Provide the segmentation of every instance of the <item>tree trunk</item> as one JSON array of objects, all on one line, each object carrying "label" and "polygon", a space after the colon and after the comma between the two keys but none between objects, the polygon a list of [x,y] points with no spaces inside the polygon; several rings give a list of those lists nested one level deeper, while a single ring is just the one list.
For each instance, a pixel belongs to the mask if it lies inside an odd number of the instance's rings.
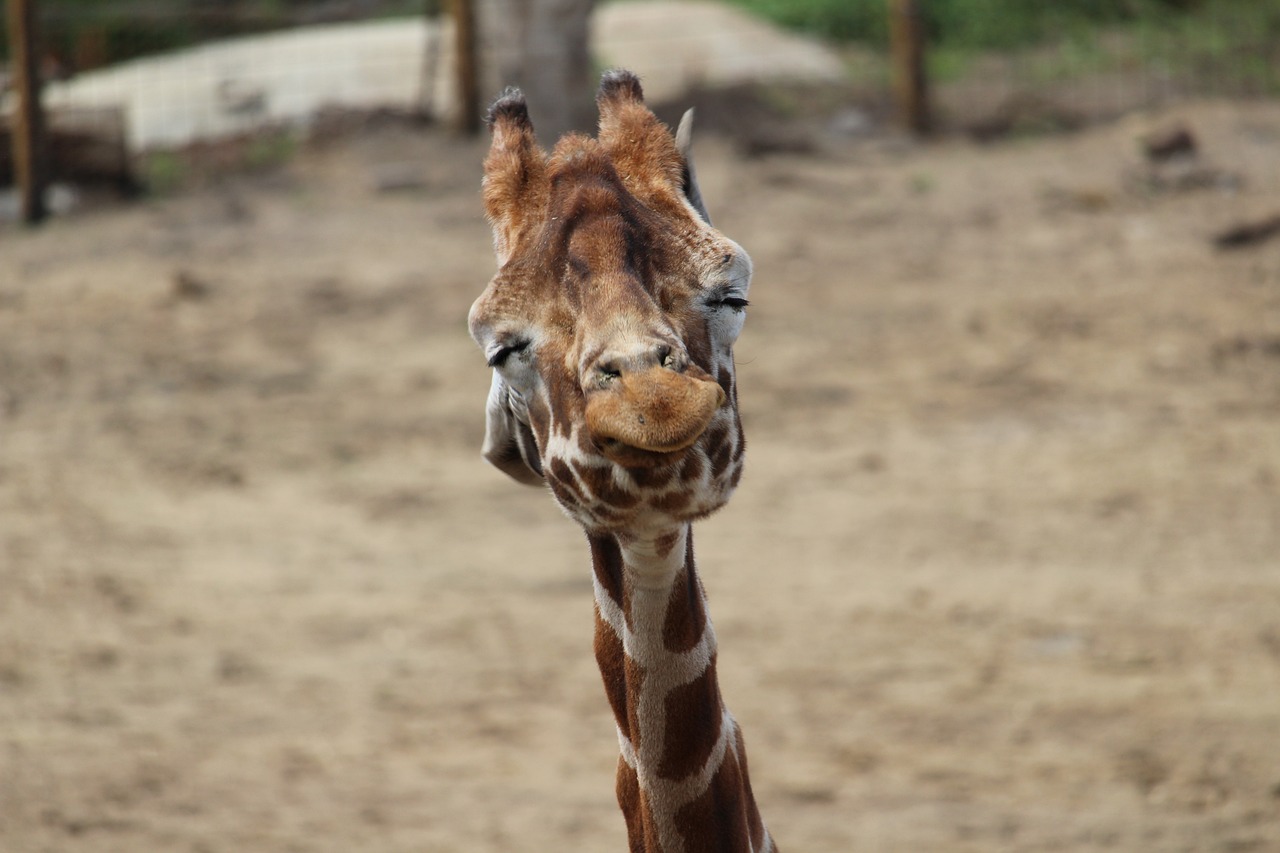
[{"label": "tree trunk", "polygon": [[923,136],[932,132],[932,120],[926,72],[926,57],[923,0],[889,0],[891,46],[894,87],[900,121],[914,134]]},{"label": "tree trunk", "polygon": [[526,93],[532,120],[542,143],[550,147],[563,133],[572,130],[590,131],[594,123],[592,68],[589,47],[590,16],[596,0],[477,0],[477,14],[482,96],[488,102],[508,86],[517,86]]},{"label": "tree trunk", "polygon": [[37,23],[34,0],[8,0],[7,9],[14,83],[17,101],[12,130],[12,145],[15,181],[19,189],[23,221],[36,224],[48,215],[44,197],[47,179],[45,160],[44,116],[42,112]]},{"label": "tree trunk", "polygon": [[479,91],[475,7],[475,0],[451,0],[451,11],[454,22],[454,35],[455,73],[459,106],[455,118],[455,128],[464,135],[473,136],[478,134],[481,126],[480,95]]}]

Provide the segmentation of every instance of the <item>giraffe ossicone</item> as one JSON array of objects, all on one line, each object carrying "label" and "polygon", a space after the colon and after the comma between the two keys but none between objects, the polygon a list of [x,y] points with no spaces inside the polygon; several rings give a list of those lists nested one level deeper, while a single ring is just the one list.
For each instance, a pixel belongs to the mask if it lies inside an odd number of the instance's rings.
[{"label": "giraffe ossicone", "polygon": [[483,199],[493,233],[499,270],[470,311],[469,328],[494,371],[486,411],[485,459],[521,483],[548,486],[559,505],[586,530],[594,569],[595,652],[620,739],[617,790],[632,853],[759,852],[775,849],[754,802],[741,732],[721,700],[716,673],[717,644],[693,558],[691,522],[724,506],[741,478],[744,448],[732,351],[744,322],[752,268],[745,250],[710,225],[691,160],[691,111],[674,136],[644,104],[640,81],[626,70],[606,72],[596,98],[600,114],[597,137],[568,133],[549,154],[539,148],[522,94],[509,89],[489,110],[492,139],[484,170]]}]

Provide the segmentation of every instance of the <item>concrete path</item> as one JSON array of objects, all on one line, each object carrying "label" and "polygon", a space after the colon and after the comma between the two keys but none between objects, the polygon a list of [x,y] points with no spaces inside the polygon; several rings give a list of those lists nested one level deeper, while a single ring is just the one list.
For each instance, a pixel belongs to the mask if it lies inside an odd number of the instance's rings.
[{"label": "concrete path", "polygon": [[[179,145],[201,139],[216,139],[272,123],[304,124],[323,106],[427,105],[444,114],[453,107],[448,75],[452,62],[449,28],[432,26],[421,20],[405,19],[303,28],[207,44],[191,49],[129,62],[48,87],[47,102],[52,108],[121,106],[126,110],[129,142],[135,149]],[[597,10],[593,24],[595,52],[602,66],[622,65],[640,73],[651,101],[674,97],[690,85],[780,79],[839,80],[844,72],[838,56],[817,42],[781,31],[736,9],[713,2],[679,2],[675,0],[638,0],[605,4]]]}]

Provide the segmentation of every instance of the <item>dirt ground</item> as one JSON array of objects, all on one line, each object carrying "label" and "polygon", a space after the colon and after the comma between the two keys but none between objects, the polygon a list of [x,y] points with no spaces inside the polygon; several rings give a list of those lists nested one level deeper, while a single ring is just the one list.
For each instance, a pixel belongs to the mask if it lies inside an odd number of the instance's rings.
[{"label": "dirt ground", "polygon": [[[720,641],[722,690],[745,730],[761,810],[784,851],[1280,851],[1280,240],[1230,252],[1211,245],[1217,230],[1280,211],[1280,104],[1201,103],[1061,137],[919,146],[884,137],[747,160],[724,138],[699,141],[700,171],[713,218],[755,258],[754,304],[736,355],[749,448],[746,479],[728,509],[697,527],[699,556]],[[283,171],[56,221],[38,232],[0,231],[0,850],[16,852],[622,851],[625,837],[612,792],[617,742],[591,654],[591,596],[586,542],[545,493],[513,484],[479,459],[488,371],[465,331],[465,312],[493,271],[477,193],[483,147],[432,131],[387,127],[302,151]],[[1190,179],[1143,174],[1137,136],[1178,120],[1194,128],[1206,168]]]}]

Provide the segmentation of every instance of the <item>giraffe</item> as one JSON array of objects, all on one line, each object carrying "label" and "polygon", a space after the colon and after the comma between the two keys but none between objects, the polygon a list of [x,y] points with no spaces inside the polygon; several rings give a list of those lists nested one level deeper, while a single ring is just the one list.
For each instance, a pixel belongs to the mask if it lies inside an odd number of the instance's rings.
[{"label": "giraffe", "polygon": [[586,533],[593,565],[594,650],[621,745],[615,785],[632,853],[761,853],[776,850],[753,799],[742,733],[721,699],[716,672],[717,644],[694,559],[691,523],[723,507],[741,479],[744,447],[731,349],[743,326],[752,266],[746,251],[712,227],[698,188],[690,154],[692,112],[686,113],[674,137],[645,105],[639,80],[626,70],[606,72],[598,92],[598,136],[567,134],[548,155],[538,146],[522,93],[510,88],[490,109],[491,146],[484,165],[483,200],[493,233],[498,272],[471,308],[468,327],[492,369],[483,457],[519,482],[547,486],[560,506]]}]

